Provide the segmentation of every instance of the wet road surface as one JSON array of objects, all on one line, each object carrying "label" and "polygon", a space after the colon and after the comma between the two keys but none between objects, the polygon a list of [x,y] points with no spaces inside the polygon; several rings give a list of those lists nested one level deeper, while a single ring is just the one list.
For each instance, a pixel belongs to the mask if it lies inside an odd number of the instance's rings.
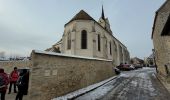
[{"label": "wet road surface", "polygon": [[170,100],[170,95],[163,85],[160,82],[155,75],[155,69],[151,68],[144,68],[142,69],[125,72],[122,72],[117,78],[94,90],[79,97],[75,98],[75,100]]}]

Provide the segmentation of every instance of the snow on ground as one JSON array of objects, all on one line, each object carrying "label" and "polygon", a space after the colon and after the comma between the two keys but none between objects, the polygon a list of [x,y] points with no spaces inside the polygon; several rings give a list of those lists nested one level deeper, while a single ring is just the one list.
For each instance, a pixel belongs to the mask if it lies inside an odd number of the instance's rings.
[{"label": "snow on ground", "polygon": [[131,81],[131,83],[134,87],[138,87],[137,86],[138,83],[135,81]]},{"label": "snow on ground", "polygon": [[59,53],[52,52],[42,51],[38,50],[34,50],[35,53],[42,54],[52,55],[57,56],[69,57],[76,58],[84,59],[97,60],[106,61],[111,62],[112,60],[103,59],[99,58],[88,57],[82,56],[72,55]]},{"label": "snow on ground", "polygon": [[118,76],[121,77],[129,78],[128,77],[130,76],[128,74],[122,73]]},{"label": "snow on ground", "polygon": [[[99,99],[105,95],[110,91],[112,91],[114,87],[113,83],[114,83],[117,81],[112,79],[116,78],[114,77],[111,78],[106,80],[99,83],[94,84],[87,87],[68,94],[54,99],[52,100],[66,100],[71,99],[76,97],[76,100],[95,100]],[[142,68],[144,69],[135,70],[126,72],[122,72],[118,77],[119,79],[123,78],[126,80],[124,82],[126,83],[127,80],[128,83],[128,80],[134,77],[136,79],[133,79],[130,83],[132,87],[136,88],[140,88],[140,89],[145,91],[148,94],[150,94],[150,96],[154,96],[158,94],[153,86],[152,82],[150,77],[148,77],[148,73],[152,73],[156,70],[153,70],[153,68]],[[92,91],[90,91],[94,89],[96,90]],[[127,87],[127,89],[131,89],[129,88]],[[121,83],[120,84],[119,86],[121,86]],[[81,97],[78,96],[82,95],[81,96]],[[123,90],[126,91],[128,90]],[[153,74],[152,75],[153,77]],[[122,83],[123,84],[125,83]]]},{"label": "snow on ground", "polygon": [[[118,76],[113,76],[115,77],[112,77],[103,81],[89,86],[85,88],[80,89],[76,91],[70,93],[63,96],[52,99],[53,100],[67,100],[78,96],[82,94],[87,93],[87,92],[92,90],[103,85],[117,77]],[[104,92],[108,91],[106,90],[108,89],[111,87],[107,87],[107,89],[106,87],[104,91],[104,89],[102,89],[98,91],[101,92],[101,90]],[[87,98],[86,100],[88,100]]]},{"label": "snow on ground", "polygon": [[[144,72],[137,75],[137,77],[144,79],[142,81],[146,81],[144,83],[149,83],[143,86],[144,85],[139,83],[139,88],[143,88],[144,90],[148,90],[151,96],[154,96],[158,94],[156,93],[156,89],[154,88],[151,80],[150,77],[148,77],[147,73],[144,73]],[[152,76],[153,76],[153,73]],[[142,87],[143,86],[143,87]]]},{"label": "snow on ground", "polygon": [[105,85],[103,86],[96,89],[96,90],[86,94],[80,97],[81,98],[76,98],[76,100],[96,100],[107,94],[114,86],[112,85]]}]

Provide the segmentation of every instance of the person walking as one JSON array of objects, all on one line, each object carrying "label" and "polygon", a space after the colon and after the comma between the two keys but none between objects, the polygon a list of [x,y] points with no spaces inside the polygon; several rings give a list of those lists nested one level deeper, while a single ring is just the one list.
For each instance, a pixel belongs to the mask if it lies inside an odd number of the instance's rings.
[{"label": "person walking", "polygon": [[28,91],[28,87],[29,75],[27,69],[23,69],[23,72],[21,73],[19,78],[17,82],[18,90],[18,94],[17,92],[16,99],[14,100],[22,100],[23,96],[23,95],[27,95]]},{"label": "person walking", "polygon": [[12,85],[14,85],[14,93],[17,93],[16,88],[16,83],[19,77],[19,74],[17,70],[17,67],[14,67],[14,69],[11,73],[9,77],[10,81],[9,91],[8,94],[12,93],[11,92]]},{"label": "person walking", "polygon": [[7,88],[9,83],[9,79],[8,76],[4,71],[4,69],[0,68],[0,90],[1,100],[5,100],[5,96]]}]

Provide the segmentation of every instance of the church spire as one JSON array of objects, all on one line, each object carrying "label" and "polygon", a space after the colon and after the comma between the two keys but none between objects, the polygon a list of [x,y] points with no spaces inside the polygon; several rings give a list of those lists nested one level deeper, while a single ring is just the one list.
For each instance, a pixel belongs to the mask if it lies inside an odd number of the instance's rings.
[{"label": "church spire", "polygon": [[102,6],[102,13],[101,17],[104,21],[105,19],[104,12],[103,5]]}]

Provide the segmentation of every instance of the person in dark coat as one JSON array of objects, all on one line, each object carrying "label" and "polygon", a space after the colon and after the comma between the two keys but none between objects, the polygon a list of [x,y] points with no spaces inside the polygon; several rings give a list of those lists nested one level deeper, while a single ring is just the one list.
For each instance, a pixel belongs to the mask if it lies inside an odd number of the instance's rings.
[{"label": "person in dark coat", "polygon": [[18,90],[18,94],[17,92],[16,99],[14,100],[22,100],[23,96],[23,95],[27,95],[28,91],[28,84],[29,78],[29,74],[27,70],[28,69],[23,69],[23,72],[21,73],[19,78],[17,82]]},{"label": "person in dark coat", "polygon": [[9,82],[9,80],[8,76],[4,71],[4,69],[0,68],[0,88],[1,100],[5,100],[5,96]]}]

